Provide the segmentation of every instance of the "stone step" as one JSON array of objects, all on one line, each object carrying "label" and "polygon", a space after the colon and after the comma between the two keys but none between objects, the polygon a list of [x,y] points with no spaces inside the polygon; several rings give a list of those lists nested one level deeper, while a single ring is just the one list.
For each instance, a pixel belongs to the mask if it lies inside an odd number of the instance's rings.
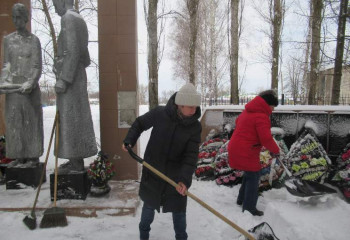
[{"label": "stone step", "polygon": [[[108,181],[111,188],[110,192],[103,196],[98,197],[94,197],[89,194],[85,200],[74,200],[68,199],[59,200],[56,202],[56,206],[65,209],[67,216],[88,217],[97,217],[99,213],[106,215],[115,216],[135,215],[138,206],[140,202],[138,194],[139,183],[133,180],[129,180],[125,181]],[[28,216],[30,214],[34,201],[37,190],[30,187],[24,189],[10,190],[6,190],[6,186],[2,185],[0,187],[0,211],[7,211],[12,212],[16,211],[23,212],[28,212]],[[47,208],[53,207],[53,203],[50,199],[50,187],[48,183],[44,183],[41,189],[35,211],[38,215],[43,213]]]}]

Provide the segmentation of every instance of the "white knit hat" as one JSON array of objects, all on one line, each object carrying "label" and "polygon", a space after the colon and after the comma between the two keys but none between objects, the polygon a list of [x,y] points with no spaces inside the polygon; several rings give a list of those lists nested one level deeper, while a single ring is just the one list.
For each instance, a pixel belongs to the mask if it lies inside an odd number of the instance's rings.
[{"label": "white knit hat", "polygon": [[199,93],[198,94],[194,85],[190,83],[188,83],[183,86],[180,89],[177,93],[175,97],[175,104],[179,105],[190,106],[200,106],[201,102],[201,96]]}]

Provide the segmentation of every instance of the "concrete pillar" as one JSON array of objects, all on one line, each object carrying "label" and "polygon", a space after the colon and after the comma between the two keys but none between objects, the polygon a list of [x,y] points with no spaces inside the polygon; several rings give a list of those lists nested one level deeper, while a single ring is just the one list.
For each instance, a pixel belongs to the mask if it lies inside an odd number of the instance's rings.
[{"label": "concrete pillar", "polygon": [[[116,168],[116,179],[121,180],[138,178],[138,167],[137,162],[131,159],[129,155],[121,150],[122,141],[126,135],[129,128],[128,127],[138,114],[137,93],[138,80],[137,73],[137,12],[136,0],[105,0],[103,1],[98,1],[98,21],[99,55],[100,87],[100,120],[101,142],[101,148],[109,157],[113,162]],[[114,156],[119,159],[113,159]]]},{"label": "concrete pillar", "polygon": [[[30,13],[30,0],[1,0],[0,3],[0,47],[1,45],[0,52],[1,59],[0,62],[0,70],[2,67],[3,56],[2,53],[2,40],[4,36],[16,30],[14,25],[12,21],[12,6],[16,3],[22,3],[27,6],[27,7]],[[5,133],[4,107],[5,97],[4,95],[0,95],[0,135],[4,135]],[[27,27],[30,31],[31,27],[30,21],[28,21]]]}]

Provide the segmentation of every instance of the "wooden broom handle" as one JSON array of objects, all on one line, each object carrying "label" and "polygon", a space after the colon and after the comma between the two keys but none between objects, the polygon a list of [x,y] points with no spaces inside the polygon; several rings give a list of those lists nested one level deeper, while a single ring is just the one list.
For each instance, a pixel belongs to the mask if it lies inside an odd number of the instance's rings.
[{"label": "wooden broom handle", "polygon": [[55,114],[55,117],[50,137],[48,148],[44,163],[43,168],[40,179],[39,184],[36,195],[32,210],[32,216],[34,213],[35,207],[37,203],[38,198],[40,190],[41,190],[42,183],[46,172],[46,168],[51,147],[53,139],[53,135],[54,135],[57,118],[57,114]]},{"label": "wooden broom handle", "polygon": [[58,156],[59,138],[59,125],[60,127],[59,113],[57,109],[56,114],[56,126],[55,143],[55,167],[54,184],[54,207],[56,207],[57,196],[57,192],[58,172]]}]

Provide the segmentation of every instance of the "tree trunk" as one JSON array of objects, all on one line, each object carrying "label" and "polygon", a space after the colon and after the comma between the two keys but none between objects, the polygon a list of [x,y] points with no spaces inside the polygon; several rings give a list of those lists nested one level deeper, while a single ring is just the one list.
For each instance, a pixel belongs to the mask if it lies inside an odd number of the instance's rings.
[{"label": "tree trunk", "polygon": [[215,47],[216,43],[216,35],[215,37],[216,32],[215,30],[216,18],[215,13],[216,15],[216,9],[214,8],[214,4],[213,0],[210,1],[209,22],[209,42],[210,46],[209,53],[209,65],[210,67],[209,72],[210,100],[212,104],[216,105],[217,93],[217,87],[216,68],[216,51]]},{"label": "tree trunk", "polygon": [[274,0],[274,7],[273,5],[274,11],[274,16],[272,20],[273,25],[272,46],[272,59],[271,78],[271,89],[273,89],[278,90],[279,60],[280,39],[281,30],[282,22],[282,11],[281,0]]},{"label": "tree trunk", "polygon": [[308,33],[306,39],[306,46],[304,60],[303,75],[303,79],[301,91],[302,98],[303,104],[307,104],[307,102],[308,98],[307,98],[309,91],[309,68],[310,50],[310,46],[312,38],[311,39],[312,20],[312,11],[313,13],[312,6],[313,5],[311,1],[312,0],[309,0],[310,16],[308,22],[308,27],[307,31]]},{"label": "tree trunk", "polygon": [[312,19],[312,34],[311,32],[312,38],[311,50],[310,65],[310,80],[308,100],[308,105],[312,105],[316,104],[316,95],[318,75],[319,67],[320,45],[320,36],[322,19],[323,1],[324,0],[312,0],[312,6],[313,10]]},{"label": "tree trunk", "polygon": [[231,95],[230,99],[230,103],[238,105],[239,103],[238,81],[238,65],[239,43],[239,36],[238,32],[239,26],[238,14],[239,4],[239,0],[231,0],[231,40],[230,69],[230,73],[231,89],[230,93]]},{"label": "tree trunk", "polygon": [[79,3],[80,0],[74,0],[74,7],[77,12],[80,12]]},{"label": "tree trunk", "polygon": [[339,16],[338,25],[337,42],[334,72],[331,103],[333,105],[339,105],[340,90],[342,71],[343,58],[344,44],[345,36],[346,20],[348,4],[348,0],[341,0],[340,5]]},{"label": "tree trunk", "polygon": [[197,12],[198,8],[199,0],[187,0],[187,7],[189,12],[190,18],[190,33],[189,54],[190,59],[189,66],[190,64],[189,74],[189,82],[195,85],[196,84],[195,73],[195,61],[196,45],[198,28],[197,27]]},{"label": "tree trunk", "polygon": [[52,19],[47,6],[46,1],[47,0],[41,0],[42,6],[43,6],[43,10],[48,22],[50,31],[51,38],[53,43],[54,57],[58,56],[57,55],[57,40],[55,30],[53,24]]},{"label": "tree trunk", "polygon": [[148,41],[148,59],[149,81],[149,108],[152,109],[158,106],[158,49],[157,26],[157,12],[158,0],[149,0],[148,12],[147,19]]}]

